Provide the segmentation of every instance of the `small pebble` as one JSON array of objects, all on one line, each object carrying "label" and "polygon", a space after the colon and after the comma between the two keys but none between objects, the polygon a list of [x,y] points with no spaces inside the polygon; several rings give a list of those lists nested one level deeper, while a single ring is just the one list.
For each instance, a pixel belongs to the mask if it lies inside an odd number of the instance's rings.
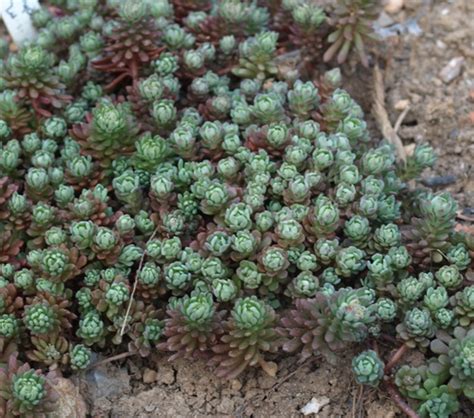
[{"label": "small pebble", "polygon": [[231,387],[232,391],[239,391],[242,387],[242,383],[237,379],[233,379],[231,383]]},{"label": "small pebble", "polygon": [[316,414],[325,406],[330,403],[330,399],[324,396],[320,398],[317,398],[314,397],[303,407],[300,410],[301,413],[306,416],[307,415]]},{"label": "small pebble", "polygon": [[152,383],[156,381],[157,379],[157,372],[154,370],[147,368],[146,368],[143,373],[143,382],[146,384]]},{"label": "small pebble", "polygon": [[154,412],[156,409],[156,405],[150,404],[146,404],[144,408],[146,412],[151,413],[149,412]]},{"label": "small pebble", "polygon": [[467,207],[462,210],[462,214],[468,216],[474,216],[474,208],[470,207]]},{"label": "small pebble", "polygon": [[388,13],[393,14],[398,12],[403,8],[404,4],[404,0],[388,0],[385,5],[384,8],[384,10]]},{"label": "small pebble", "polygon": [[443,176],[436,176],[423,179],[421,181],[425,186],[430,187],[437,187],[444,186],[455,183],[457,179],[458,178],[454,175],[447,175]]},{"label": "small pebble", "polygon": [[441,40],[437,39],[439,40],[436,40],[436,45],[438,48],[443,50],[447,48],[447,47],[446,43]]},{"label": "small pebble", "polygon": [[408,156],[409,156],[413,155],[416,144],[412,143],[412,144],[405,145],[404,148],[407,155]]},{"label": "small pebble", "polygon": [[409,105],[410,103],[410,101],[406,99],[404,99],[396,102],[394,106],[395,109],[401,111],[405,110]]},{"label": "small pebble", "polygon": [[459,129],[456,128],[452,129],[449,133],[449,138],[455,140],[459,137]]},{"label": "small pebble", "polygon": [[460,75],[465,59],[461,55],[460,57],[456,57],[450,60],[448,64],[440,71],[440,77],[444,83],[448,84]]}]

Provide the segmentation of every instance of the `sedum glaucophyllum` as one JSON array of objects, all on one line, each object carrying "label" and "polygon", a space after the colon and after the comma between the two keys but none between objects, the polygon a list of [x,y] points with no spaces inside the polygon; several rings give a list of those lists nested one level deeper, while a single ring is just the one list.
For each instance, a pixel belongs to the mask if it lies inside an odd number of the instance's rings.
[{"label": "sedum glaucophyllum", "polygon": [[[454,230],[457,204],[450,194],[411,189],[410,185],[437,159],[430,145],[419,144],[405,164],[398,162],[391,144],[371,138],[362,109],[343,88],[339,68],[318,75],[314,63],[344,61],[354,49],[365,66],[371,59],[363,44],[372,40],[372,23],[377,15],[377,1],[337,0],[333,9],[307,0],[263,1],[130,1],[81,1],[55,2],[54,14],[45,6],[32,14],[39,38],[15,52],[1,47],[0,106],[0,358],[0,416],[43,416],[56,406],[50,385],[54,376],[41,372],[51,366],[67,374],[89,368],[98,352],[139,354],[142,358],[161,351],[173,360],[180,357],[202,360],[222,378],[235,378],[254,365],[275,376],[279,352],[297,353],[302,359],[320,355],[335,363],[339,354],[357,346],[352,367],[357,383],[384,388],[393,381],[403,395],[418,401],[421,416],[446,416],[458,410],[460,397],[474,398],[474,377],[472,256],[474,239]],[[426,362],[417,369],[405,364],[396,371],[386,353],[368,349],[379,337],[394,344],[394,348],[419,350]],[[282,60],[293,50],[302,58],[299,66],[289,69]]]}]

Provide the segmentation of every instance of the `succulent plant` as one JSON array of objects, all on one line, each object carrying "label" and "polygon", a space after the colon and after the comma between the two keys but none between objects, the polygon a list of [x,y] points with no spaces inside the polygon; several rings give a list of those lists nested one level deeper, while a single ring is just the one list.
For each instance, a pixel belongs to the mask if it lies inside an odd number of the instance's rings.
[{"label": "succulent plant", "polygon": [[39,337],[32,337],[31,340],[34,349],[26,353],[27,357],[32,361],[50,366],[56,367],[65,365],[69,362],[68,353],[68,341],[63,337],[52,334]]},{"label": "succulent plant", "polygon": [[[277,366],[270,360],[277,351],[300,352],[303,358],[320,354],[334,362],[340,352],[353,345],[364,351],[363,342],[402,340],[401,352],[416,347],[424,356],[420,368],[402,368],[392,376],[397,357],[388,360],[382,389],[392,395],[392,378],[403,395],[418,401],[419,415],[444,416],[456,411],[460,396],[472,397],[471,334],[473,313],[472,268],[474,241],[470,235],[455,230],[456,202],[450,195],[411,189],[423,170],[436,162],[432,147],[420,143],[405,162],[399,162],[390,144],[373,142],[362,109],[342,86],[340,68],[321,74],[319,62],[336,58],[341,62],[355,49],[365,65],[371,60],[363,44],[373,38],[372,25],[379,9],[373,0],[338,0],[329,4],[307,0],[261,1],[80,0],[55,2],[34,12],[32,19],[39,36],[11,53],[0,38],[0,241],[0,356],[5,362],[14,351],[20,360],[66,372],[88,369],[96,350],[113,356],[124,349],[145,358],[160,349],[170,357],[204,358],[220,377],[235,378],[250,366],[259,366],[274,376]],[[50,382],[39,371],[29,372],[14,391],[9,365],[0,367],[0,416],[43,416]],[[382,377],[383,360],[369,350],[354,358],[353,366],[358,382],[376,386]],[[440,356],[429,359],[428,345]]]},{"label": "succulent plant", "polygon": [[429,345],[430,341],[429,339],[433,337],[435,332],[435,328],[429,311],[424,308],[416,308],[406,311],[403,322],[397,325],[397,332],[401,339],[403,339],[408,346],[413,347],[420,345],[421,347],[425,347]]},{"label": "succulent plant", "polygon": [[424,386],[426,380],[428,376],[428,367],[424,365],[417,367],[406,365],[404,365],[399,368],[395,374],[395,383],[402,393],[416,399],[423,399],[424,395],[426,394]]},{"label": "succulent plant", "polygon": [[455,413],[459,410],[459,402],[454,394],[445,392],[437,396],[431,398],[422,403],[419,408],[418,411],[422,417],[442,417],[449,416]]},{"label": "succulent plant", "polygon": [[70,362],[72,370],[82,370],[88,367],[91,361],[92,354],[90,349],[82,344],[78,344],[73,347],[70,351]]},{"label": "succulent plant", "polygon": [[365,41],[375,39],[375,35],[371,30],[371,24],[378,14],[377,10],[378,2],[371,0],[343,0],[338,3],[334,11],[334,17],[330,19],[331,24],[335,26],[336,30],[328,36],[328,41],[332,44],[329,49],[325,52],[324,59],[329,60],[336,56],[339,63],[344,62],[348,55],[351,49],[355,48],[359,55],[361,62],[368,67],[368,60],[364,46]]},{"label": "succulent plant", "polygon": [[84,344],[89,346],[95,343],[102,345],[104,344],[104,338],[105,330],[104,323],[101,318],[99,314],[95,311],[89,311],[80,319],[79,326],[77,333],[84,343]]},{"label": "succulent plant", "polygon": [[215,354],[210,361],[210,365],[217,365],[216,374],[221,377],[234,378],[241,374],[249,366],[259,366],[271,374],[272,365],[264,359],[263,354],[267,352],[274,352],[278,349],[279,338],[274,329],[276,318],[275,312],[264,302],[254,297],[247,297],[236,301],[231,313],[231,318],[225,324],[225,332],[220,338],[220,342],[211,348]]},{"label": "succulent plant", "polygon": [[97,70],[117,74],[115,79],[106,86],[106,89],[112,89],[126,77],[130,77],[135,80],[138,78],[140,69],[144,64],[148,64],[154,59],[158,57],[162,49],[156,46],[158,33],[156,25],[153,18],[148,13],[148,3],[128,0],[121,4],[118,11],[119,19],[105,40],[104,54],[103,58],[93,61],[93,65]]},{"label": "succulent plant", "polygon": [[470,399],[474,399],[474,377],[473,368],[474,334],[473,330],[460,327],[456,327],[451,335],[444,331],[438,331],[437,338],[431,342],[430,347],[433,352],[440,355],[437,359],[430,364],[429,369],[435,376],[447,374],[449,380],[447,384],[450,389],[456,393],[462,393]]},{"label": "succulent plant", "polygon": [[169,318],[165,322],[165,327],[163,331],[167,338],[167,341],[159,345],[159,348],[175,353],[170,357],[170,361],[179,357],[193,358],[194,357],[209,357],[211,347],[216,344],[218,336],[223,333],[222,320],[224,316],[225,312],[216,312],[212,295],[208,293],[203,293],[189,297],[185,297],[177,303],[176,308],[168,312]]},{"label": "succulent plant", "polygon": [[315,352],[321,352],[329,361],[336,362],[335,352],[339,351],[352,342],[359,342],[368,336],[368,326],[375,322],[375,317],[369,308],[374,301],[374,292],[368,289],[362,288],[356,290],[348,288],[342,288],[333,294],[327,295],[319,291],[313,299],[296,299],[295,308],[282,318],[279,332],[284,338],[283,350],[290,352],[299,351],[304,359],[310,356]]},{"label": "succulent plant", "polygon": [[432,261],[437,263],[441,262],[443,258],[441,254],[449,249],[450,244],[448,238],[454,227],[454,221],[457,205],[450,195],[446,194],[437,194],[424,197],[419,204],[421,217],[413,217],[411,227],[405,231],[405,239],[407,243],[407,247],[415,261],[427,265]]},{"label": "succulent plant", "polygon": [[384,365],[378,356],[377,353],[372,350],[368,350],[361,353],[357,356],[353,358],[352,363],[352,369],[355,376],[356,380],[359,384],[364,384],[372,386],[377,386],[380,382],[384,374]]},{"label": "succulent plant", "polygon": [[25,99],[29,102],[36,113],[40,116],[47,117],[52,116],[47,107],[61,108],[71,98],[64,93],[65,86],[60,82],[58,77],[53,73],[52,69],[55,59],[53,54],[38,45],[28,45],[20,49],[19,53],[13,56],[7,61],[6,70],[4,77],[7,83],[8,88],[16,91],[16,94],[19,99]]},{"label": "succulent plant", "polygon": [[470,285],[465,287],[450,298],[450,302],[454,307],[454,311],[456,315],[459,319],[459,324],[464,327],[468,327],[473,322],[474,318],[474,286]]},{"label": "succulent plant", "polygon": [[447,265],[441,267],[435,274],[437,281],[443,286],[448,289],[456,288],[462,283],[463,278],[458,269],[455,265]]},{"label": "succulent plant", "polygon": [[41,370],[33,370],[27,363],[21,364],[17,359],[16,355],[10,356],[6,365],[0,368],[0,395],[2,402],[0,402],[0,412],[4,416],[31,416],[49,413],[55,411],[57,406],[58,394],[52,389],[57,376],[54,372],[50,372],[46,375],[42,374]]},{"label": "succulent plant", "polygon": [[27,328],[34,334],[38,335],[47,334],[56,330],[58,326],[58,320],[57,315],[55,311],[52,307],[47,304],[42,304],[38,303],[27,307],[25,310],[25,316],[24,321]]}]

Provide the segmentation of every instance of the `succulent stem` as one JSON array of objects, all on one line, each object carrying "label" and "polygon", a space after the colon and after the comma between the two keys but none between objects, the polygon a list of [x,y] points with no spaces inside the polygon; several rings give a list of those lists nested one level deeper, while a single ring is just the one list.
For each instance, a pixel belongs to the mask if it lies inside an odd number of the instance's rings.
[{"label": "succulent stem", "polygon": [[397,350],[391,357],[385,367],[384,371],[386,375],[389,375],[391,371],[398,363],[405,354],[409,348],[406,344],[402,344]]},{"label": "succulent stem", "polygon": [[413,418],[421,418],[407,403],[402,397],[398,390],[395,387],[392,382],[388,381],[384,383],[384,385],[390,397],[396,404],[408,417]]}]

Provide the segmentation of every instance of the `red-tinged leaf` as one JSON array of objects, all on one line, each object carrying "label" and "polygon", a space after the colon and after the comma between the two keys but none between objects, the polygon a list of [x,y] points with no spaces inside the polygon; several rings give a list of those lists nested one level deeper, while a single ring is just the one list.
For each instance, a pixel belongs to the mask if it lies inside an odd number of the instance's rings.
[{"label": "red-tinged leaf", "polygon": [[269,376],[274,377],[276,376],[278,369],[278,365],[274,362],[267,362],[260,358],[259,363],[262,368]]},{"label": "red-tinged leaf", "polygon": [[255,346],[252,346],[246,351],[244,356],[243,357],[245,361],[249,361],[257,354],[257,350]]},{"label": "red-tinged leaf", "polygon": [[222,354],[227,352],[228,348],[226,344],[219,344],[212,347],[212,351],[216,353],[217,354]]},{"label": "red-tinged leaf", "polygon": [[29,97],[31,97],[32,99],[36,99],[40,96],[39,95],[38,91],[34,88],[30,88],[29,91]]},{"label": "red-tinged leaf", "polygon": [[340,64],[341,64],[346,60],[352,44],[352,41],[346,40],[343,45],[338,54],[337,58],[337,62]]},{"label": "red-tinged leaf", "polygon": [[282,347],[284,351],[289,352],[293,352],[297,350],[302,346],[301,342],[295,339],[291,339],[293,340],[286,341],[283,345]]},{"label": "red-tinged leaf", "polygon": [[336,54],[343,42],[343,38],[341,36],[335,43],[328,48],[323,57],[323,60],[326,62],[330,61]]},{"label": "red-tinged leaf", "polygon": [[343,33],[343,37],[347,40],[352,41],[354,36],[354,28],[350,25],[348,25],[344,27]]},{"label": "red-tinged leaf", "polygon": [[333,43],[337,41],[341,35],[342,34],[342,30],[341,29],[337,29],[337,30],[333,32],[328,36],[327,40],[329,43]]}]

